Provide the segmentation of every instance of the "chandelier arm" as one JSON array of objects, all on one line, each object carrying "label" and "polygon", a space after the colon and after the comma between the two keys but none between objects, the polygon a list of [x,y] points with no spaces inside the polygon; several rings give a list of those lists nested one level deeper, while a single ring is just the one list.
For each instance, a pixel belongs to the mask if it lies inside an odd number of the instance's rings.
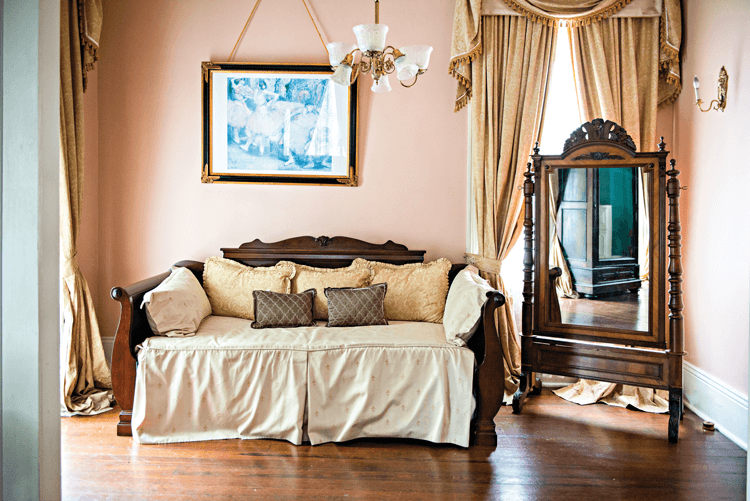
[{"label": "chandelier arm", "polygon": [[350,78],[350,85],[354,83],[356,80],[358,76],[360,71],[359,69],[359,65],[356,65],[353,69],[352,75]]},{"label": "chandelier arm", "polygon": [[422,70],[420,69],[417,73],[414,78],[414,80],[411,84],[407,85],[403,83],[403,82],[399,80],[399,82],[403,87],[408,88],[413,87],[417,82],[419,74],[420,75],[426,72],[426,70]]},{"label": "chandelier arm", "polygon": [[357,63],[358,71],[365,73],[369,72],[372,67],[372,58],[367,56],[363,53],[361,53],[360,61]]}]

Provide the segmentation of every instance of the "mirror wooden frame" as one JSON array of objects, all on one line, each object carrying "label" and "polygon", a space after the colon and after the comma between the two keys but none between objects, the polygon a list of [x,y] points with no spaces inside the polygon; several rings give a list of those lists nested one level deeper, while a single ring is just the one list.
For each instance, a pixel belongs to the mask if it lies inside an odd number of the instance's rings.
[{"label": "mirror wooden frame", "polygon": [[[679,422],[683,414],[682,381],[682,359],[684,355],[682,289],[681,242],[678,199],[681,189],[674,164],[667,170],[667,152],[662,138],[658,151],[637,153],[633,140],[622,127],[611,121],[596,119],[577,128],[566,142],[561,155],[540,155],[537,143],[524,177],[524,281],[522,315],[522,370],[520,386],[513,400],[513,413],[519,413],[529,392],[534,392],[535,372],[669,390],[669,413],[668,438],[672,443],[678,440]],[[554,282],[560,271],[549,266],[549,174],[561,168],[642,168],[648,180],[649,200],[649,332],[562,323]],[[669,309],[669,323],[667,332],[667,305]]]}]

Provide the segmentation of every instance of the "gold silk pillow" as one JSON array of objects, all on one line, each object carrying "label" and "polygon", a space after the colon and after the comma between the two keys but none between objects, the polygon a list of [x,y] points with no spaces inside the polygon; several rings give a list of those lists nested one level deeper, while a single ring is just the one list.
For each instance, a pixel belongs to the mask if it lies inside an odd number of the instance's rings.
[{"label": "gold silk pillow", "polygon": [[314,305],[314,319],[319,320],[328,320],[328,300],[324,292],[326,288],[360,288],[369,286],[374,273],[372,268],[366,263],[353,264],[345,268],[319,268],[283,261],[278,264],[295,266],[296,272],[292,280],[292,293],[299,293],[309,289],[316,289],[316,294]]},{"label": "gold silk pillow", "polygon": [[367,261],[361,258],[355,260],[353,264],[369,264],[375,272],[371,284],[387,283],[387,293],[385,297],[385,311],[387,320],[421,321],[436,323],[442,322],[449,285],[449,272],[451,268],[451,262],[444,258],[428,263],[415,263],[400,265]]},{"label": "gold silk pillow", "polygon": [[289,265],[280,263],[273,267],[259,268],[250,267],[237,262],[219,257],[210,257],[205,261],[203,277],[203,286],[209,300],[214,315],[244,318],[250,320],[255,320],[254,309],[253,291],[260,290],[281,293],[291,293],[291,280],[295,273],[294,267]]}]

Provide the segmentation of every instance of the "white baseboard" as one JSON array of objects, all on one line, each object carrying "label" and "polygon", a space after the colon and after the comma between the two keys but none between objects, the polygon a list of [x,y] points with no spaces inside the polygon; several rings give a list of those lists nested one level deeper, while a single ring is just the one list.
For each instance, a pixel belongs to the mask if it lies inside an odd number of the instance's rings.
[{"label": "white baseboard", "polygon": [[741,394],[730,388],[724,383],[697,367],[687,362],[683,362],[683,388],[686,407],[692,411],[702,419],[714,422],[717,430],[746,451],[748,447],[748,396]]},{"label": "white baseboard", "polygon": [[102,337],[101,340],[106,359],[111,367],[112,354],[114,342],[115,337]]}]

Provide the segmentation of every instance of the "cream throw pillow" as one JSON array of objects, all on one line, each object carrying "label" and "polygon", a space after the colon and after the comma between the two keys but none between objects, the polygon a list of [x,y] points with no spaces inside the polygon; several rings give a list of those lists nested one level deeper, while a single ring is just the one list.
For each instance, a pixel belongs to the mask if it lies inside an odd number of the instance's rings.
[{"label": "cream throw pillow", "polygon": [[292,293],[299,293],[313,288],[317,291],[314,304],[314,319],[319,320],[328,320],[328,300],[324,292],[326,288],[360,288],[369,286],[373,276],[373,269],[366,263],[353,264],[345,268],[319,268],[283,261],[278,263],[295,267],[296,271],[292,281]]},{"label": "cream throw pillow", "polygon": [[254,302],[252,294],[253,290],[261,290],[280,293],[289,293],[291,289],[291,279],[295,273],[295,267],[280,263],[273,267],[261,268],[253,268],[234,261],[218,257],[209,257],[204,264],[203,285],[208,297],[214,315],[237,317],[254,320]]},{"label": "cream throw pillow", "polygon": [[146,310],[147,319],[152,330],[156,335],[172,337],[189,336],[194,335],[203,319],[211,314],[211,306],[200,283],[189,269],[181,267],[173,269],[168,277],[158,286],[144,295],[141,308]]},{"label": "cream throw pillow", "polygon": [[494,291],[490,284],[475,273],[465,269],[458,273],[451,284],[446,302],[443,322],[446,338],[449,343],[459,346],[464,346],[472,336],[481,318],[482,308],[487,300],[487,293]]},{"label": "cream throw pillow", "polygon": [[417,263],[398,265],[376,262],[371,262],[360,258],[355,260],[353,264],[369,264],[373,269],[375,273],[371,283],[387,283],[388,287],[385,301],[386,319],[391,320],[420,321],[438,323],[442,322],[449,282],[450,261],[444,258],[428,263]]}]

